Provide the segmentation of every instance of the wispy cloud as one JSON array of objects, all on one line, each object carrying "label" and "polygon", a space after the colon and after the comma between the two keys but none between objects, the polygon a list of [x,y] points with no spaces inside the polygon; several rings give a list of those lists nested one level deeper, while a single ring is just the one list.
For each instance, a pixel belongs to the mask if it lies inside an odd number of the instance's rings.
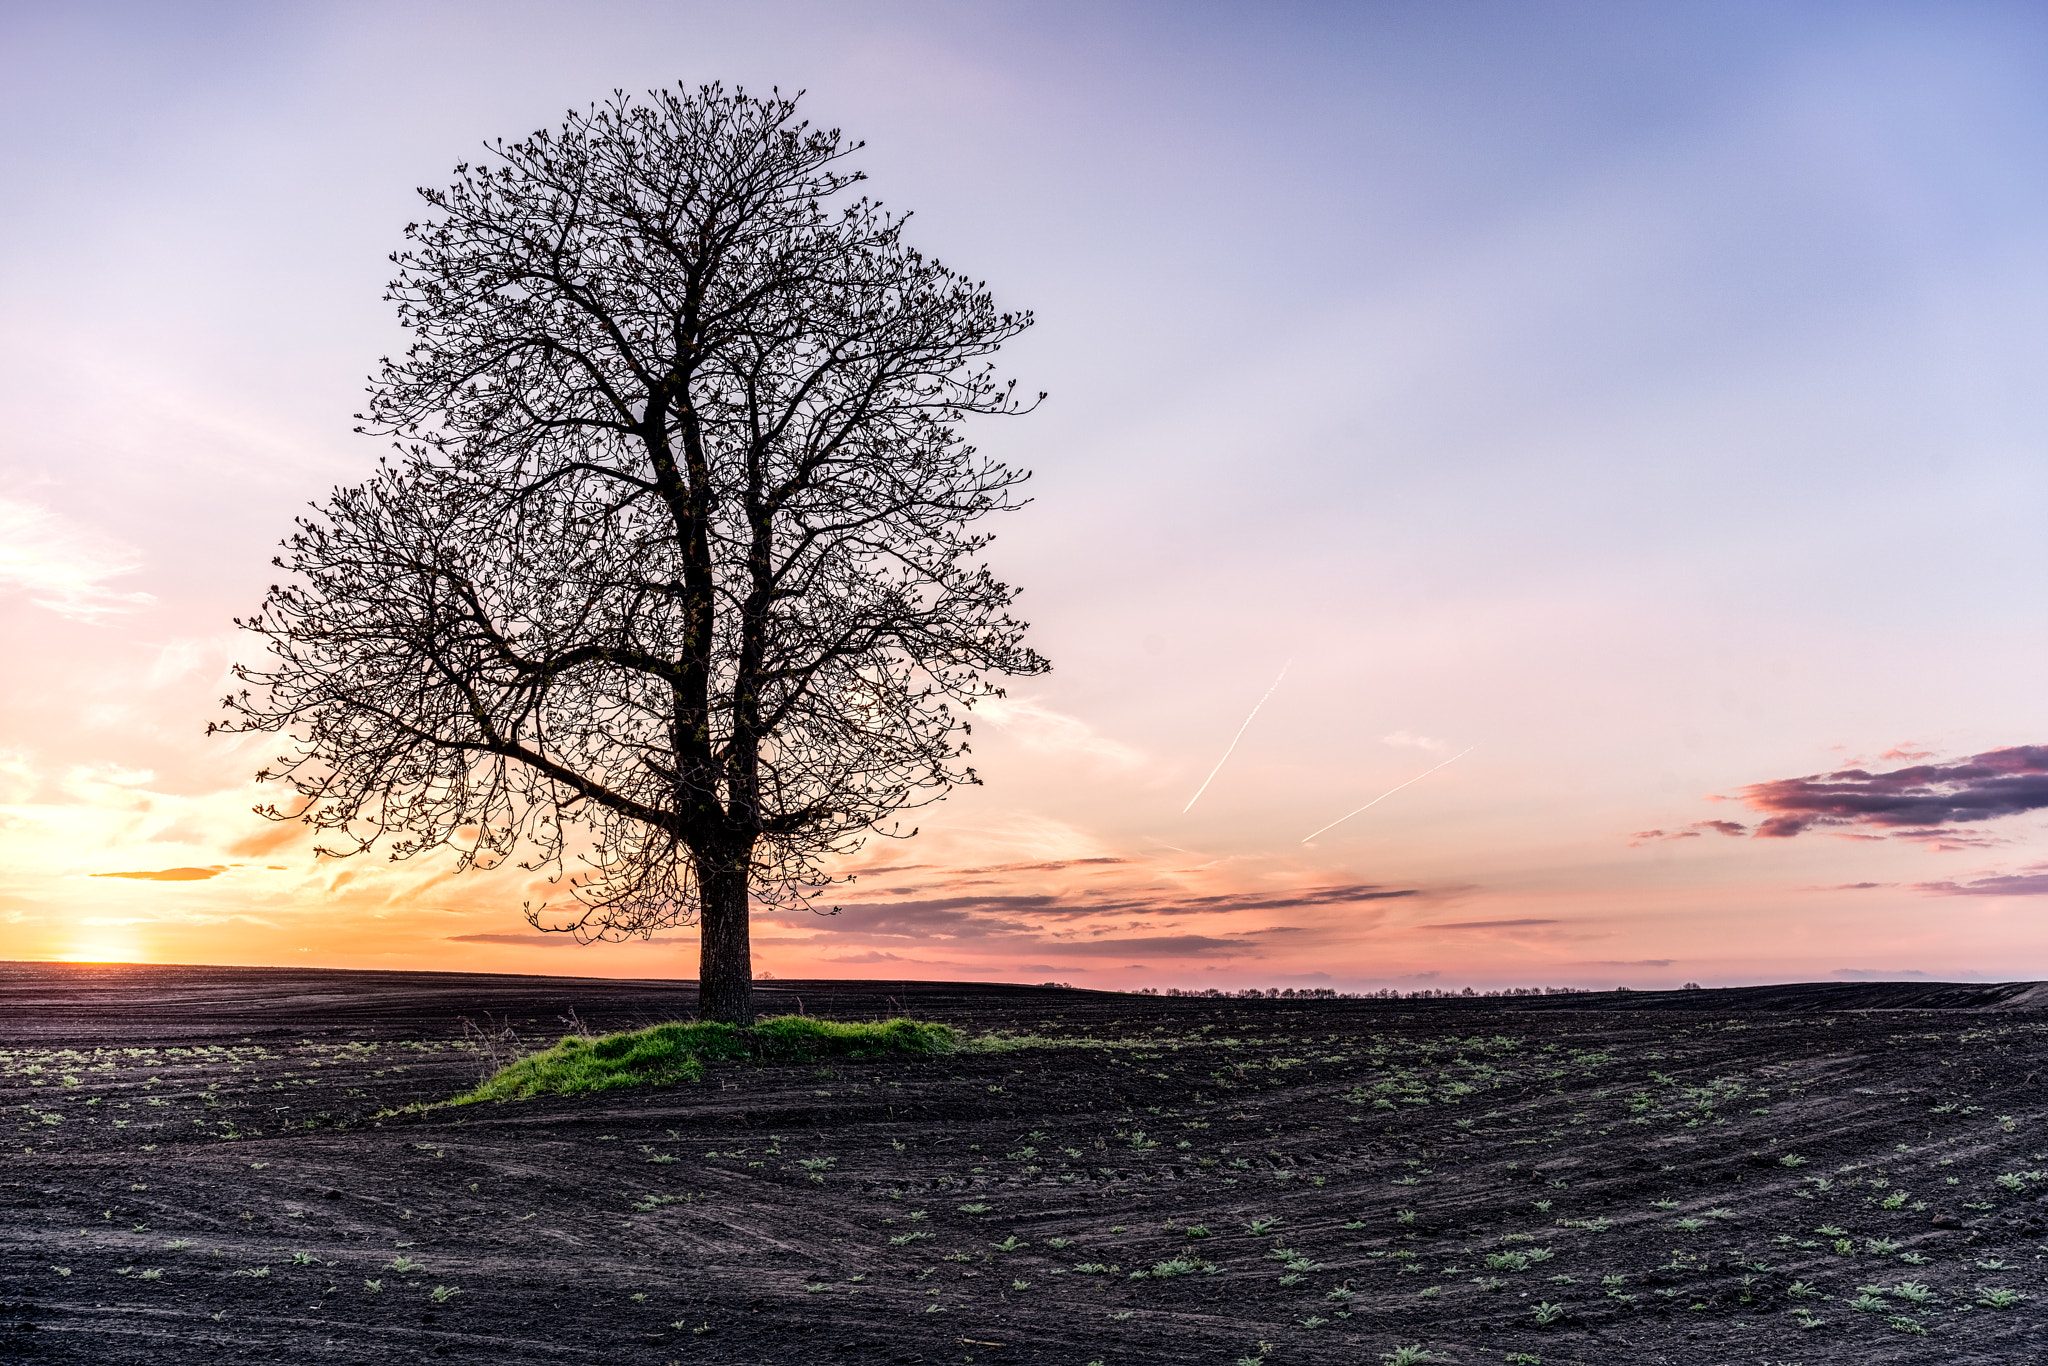
[{"label": "wispy cloud", "polygon": [[0,498],[0,591],[29,592],[33,604],[74,620],[95,624],[113,615],[141,610],[155,601],[151,594],[139,592],[120,593],[107,586],[108,581],[137,571],[142,561],[133,549],[79,526],[49,509],[12,499]]},{"label": "wispy cloud", "polygon": [[1936,896],[1991,897],[2048,896],[2048,864],[2035,864],[2013,873],[1991,874],[1969,879],[1927,881],[1910,883],[1869,881],[1841,884],[1813,889],[1831,891],[1905,890]]},{"label": "wispy cloud", "polygon": [[1446,742],[1426,736],[1414,734],[1404,728],[1382,737],[1382,743],[1392,746],[1417,748],[1428,751],[1440,751],[1446,747]]},{"label": "wispy cloud", "polygon": [[1688,826],[1672,830],[1656,829],[1634,832],[1629,838],[1632,847],[1647,843],[1701,837],[1705,831],[1711,830],[1726,836],[1741,837],[1747,833],[1747,827],[1738,822],[1723,820],[1697,821]]},{"label": "wispy cloud", "polygon": [[1553,925],[1561,922],[1555,919],[1539,918],[1519,918],[1496,920],[1456,922],[1442,922],[1419,924],[1409,928],[1418,930],[1478,930]]},{"label": "wispy cloud", "polygon": [[183,867],[152,871],[129,871],[98,873],[89,875],[98,878],[116,878],[161,881],[190,881],[211,879],[228,870],[226,865],[213,865],[208,867]]},{"label": "wispy cloud", "polygon": [[[444,937],[445,942],[460,943],[490,944],[532,948],[571,948],[590,947],[579,943],[570,934],[510,933],[475,933]],[[629,945],[649,944],[656,945],[671,945],[681,943],[693,943],[697,941],[656,936],[648,940],[632,939],[623,942]]]},{"label": "wispy cloud", "polygon": [[1034,700],[1012,697],[977,700],[972,716],[1015,738],[1026,750],[1077,757],[1116,769],[1136,768],[1143,762],[1144,755],[1129,746],[1100,735],[1082,721],[1046,707]]},{"label": "wispy cloud", "polygon": [[514,933],[477,933],[468,935],[446,936],[446,942],[459,943],[493,944],[532,948],[554,948],[577,947],[575,940],[567,935],[518,934]]},{"label": "wispy cloud", "polygon": [[2048,896],[2048,865],[2034,865],[2016,873],[1992,875],[1965,881],[1938,881],[1912,884],[1913,890],[1933,895],[1994,897],[2007,896]]}]

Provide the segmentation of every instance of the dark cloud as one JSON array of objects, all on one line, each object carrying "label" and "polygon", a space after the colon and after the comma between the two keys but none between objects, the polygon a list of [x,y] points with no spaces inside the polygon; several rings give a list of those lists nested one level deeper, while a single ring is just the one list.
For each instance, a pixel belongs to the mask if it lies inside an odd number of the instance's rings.
[{"label": "dark cloud", "polygon": [[1949,765],[1920,764],[1878,773],[1859,768],[1760,783],[1742,789],[1738,795],[1748,807],[1768,815],[1755,832],[1758,837],[1789,838],[1816,827],[1876,827],[1896,837],[1926,839],[1956,824],[1994,819],[2048,808],[2048,745],[2026,745],[1987,751]]},{"label": "dark cloud", "polygon": [[92,874],[93,877],[167,881],[186,881],[211,879],[228,870],[225,865],[215,865],[206,868],[188,867],[175,868],[153,871],[129,871]]},{"label": "dark cloud", "polygon": [[1484,921],[1426,923],[1410,927],[1416,929],[1457,930],[1472,929],[1485,929],[1549,925],[1561,923],[1554,919],[1525,918]]},{"label": "dark cloud", "polygon": [[1727,820],[1708,820],[1694,823],[1693,828],[1697,830],[1713,830],[1730,837],[1741,837],[1747,833],[1747,827],[1741,823]]}]

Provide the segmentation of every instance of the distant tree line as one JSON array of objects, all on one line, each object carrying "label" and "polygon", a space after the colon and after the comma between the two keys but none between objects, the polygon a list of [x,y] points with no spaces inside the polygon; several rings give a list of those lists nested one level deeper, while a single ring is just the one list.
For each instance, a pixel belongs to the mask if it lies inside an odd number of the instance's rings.
[{"label": "distant tree line", "polygon": [[[1478,991],[1468,986],[1462,990],[1425,988],[1405,992],[1389,988],[1368,992],[1342,992],[1328,988],[1247,988],[1236,990],[1167,988],[1164,992],[1152,987],[1141,988],[1135,994],[1208,999],[1286,999],[1290,1000],[1331,999],[1355,1000],[1436,999],[1547,996],[1591,994],[1591,989],[1547,986]],[[1687,989],[1698,989],[1692,983]]]}]

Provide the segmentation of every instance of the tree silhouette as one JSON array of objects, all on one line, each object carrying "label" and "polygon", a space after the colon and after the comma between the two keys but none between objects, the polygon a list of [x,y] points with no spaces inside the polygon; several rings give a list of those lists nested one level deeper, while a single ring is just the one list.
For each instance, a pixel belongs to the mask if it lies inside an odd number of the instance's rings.
[{"label": "tree silhouette", "polygon": [[1007,610],[1017,593],[981,565],[983,514],[1014,508],[1025,473],[978,455],[957,431],[966,416],[1027,411],[986,359],[1032,320],[997,308],[988,291],[903,244],[903,219],[867,200],[825,205],[864,177],[841,166],[860,145],[796,120],[796,100],[712,86],[613,99],[458,169],[450,189],[420,191],[432,213],[409,228],[389,293],[414,341],[402,357],[384,359],[359,430],[396,437],[397,450],[366,483],[334,492],[284,543],[287,579],[242,626],[267,638],[268,662],[244,668],[219,731],[283,731],[292,751],[257,776],[293,787],[298,800],[260,810],[317,827],[325,853],[456,851],[463,868],[519,859],[566,886],[569,902],[527,907],[529,922],[589,942],[701,922],[701,1014],[751,1023],[750,902],[808,906],[834,880],[825,864],[901,813],[968,782],[965,711],[1001,677],[1047,669]]}]

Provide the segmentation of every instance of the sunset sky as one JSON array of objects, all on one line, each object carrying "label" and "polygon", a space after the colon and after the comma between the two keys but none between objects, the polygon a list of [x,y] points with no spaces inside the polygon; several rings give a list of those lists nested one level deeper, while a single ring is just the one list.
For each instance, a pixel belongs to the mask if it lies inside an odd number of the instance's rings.
[{"label": "sunset sky", "polygon": [[0,3],[5,213],[0,215],[0,956],[694,976],[694,932],[586,949],[527,929],[528,876],[313,856],[297,830],[250,814],[270,744],[205,737],[233,661],[257,656],[229,621],[259,604],[273,547],[304,504],[369,472],[379,444],[349,432],[366,373],[402,341],[380,292],[415,197],[490,138],[520,136],[618,88],[712,81],[803,91],[809,117],[860,138],[876,196],[917,213],[909,237],[1040,319],[1003,361],[1045,407],[976,433],[983,448],[1038,473],[992,553],[1053,666],[976,725],[976,761],[987,780],[854,858],[838,916],[758,916],[756,970],[786,976],[1056,980],[1101,987],[1636,985],[1837,978],[2048,978],[2048,12],[2037,4],[1207,3],[23,3]]}]

